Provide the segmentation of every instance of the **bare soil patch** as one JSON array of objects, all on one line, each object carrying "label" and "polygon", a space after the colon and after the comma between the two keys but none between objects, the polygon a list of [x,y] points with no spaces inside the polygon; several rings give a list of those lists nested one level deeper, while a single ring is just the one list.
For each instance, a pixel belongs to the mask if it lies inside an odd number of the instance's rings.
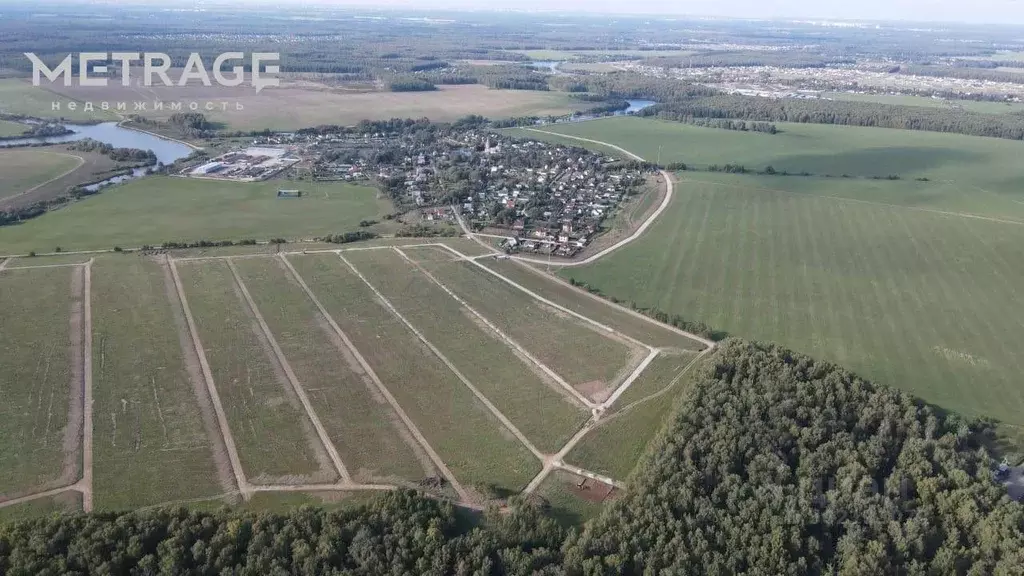
[{"label": "bare soil patch", "polygon": [[588,398],[595,402],[602,402],[608,398],[614,390],[604,382],[599,380],[594,380],[588,382],[582,383],[575,386],[575,388]]}]

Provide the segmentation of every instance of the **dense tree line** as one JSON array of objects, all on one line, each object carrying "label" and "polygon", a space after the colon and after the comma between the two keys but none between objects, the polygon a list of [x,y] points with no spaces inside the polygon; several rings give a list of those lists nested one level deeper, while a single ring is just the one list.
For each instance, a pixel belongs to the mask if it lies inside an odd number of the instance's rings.
[{"label": "dense tree line", "polygon": [[646,116],[653,116],[657,118],[704,127],[738,131],[747,131],[764,133],[773,135],[778,133],[778,129],[775,124],[768,122],[724,119],[724,118],[695,117],[691,115],[686,115],[665,109],[661,109],[648,113],[650,108],[638,111],[637,115]]},{"label": "dense tree line", "polygon": [[685,56],[658,57],[649,59],[644,63],[656,66],[675,68],[740,67],[747,66],[772,66],[792,68],[824,68],[844,64],[854,64],[854,59],[833,57],[796,50],[767,52],[763,51],[717,51]]},{"label": "dense tree line", "polygon": [[111,145],[88,138],[68,144],[68,149],[73,150],[87,152],[93,152],[105,155],[117,162],[129,163],[147,165],[152,165],[157,163],[157,159],[155,153],[150,150],[146,150],[130,148],[116,148]]},{"label": "dense tree line", "polygon": [[574,76],[553,76],[549,81],[552,88],[557,90],[566,91],[573,87],[584,87],[587,92],[606,98],[625,99],[643,98],[661,102],[669,102],[677,100],[719,94],[719,90],[678,79],[650,77],[630,72],[615,72],[601,75]]},{"label": "dense tree line", "polygon": [[415,92],[434,91],[438,89],[433,83],[425,79],[416,77],[396,77],[388,83],[388,90],[395,92]]},{"label": "dense tree line", "polygon": [[956,78],[963,79],[1024,84],[1024,75],[1014,72],[1006,72],[975,67],[947,66],[901,65],[896,71],[902,74],[921,76]]},{"label": "dense tree line", "polygon": [[342,244],[355,242],[377,238],[379,235],[374,232],[363,230],[352,232],[347,232],[340,234],[329,235],[317,240],[326,243]]},{"label": "dense tree line", "polygon": [[772,122],[790,122],[853,125],[955,133],[1020,140],[1024,138],[1024,115],[1006,114],[995,115],[969,111],[863,102],[793,99],[775,99],[730,95],[719,95],[711,97],[684,99],[651,107],[640,112],[645,115],[685,118],[714,118],[756,120]]},{"label": "dense tree line", "polygon": [[991,461],[981,446],[987,426],[937,412],[904,393],[872,385],[834,365],[816,361],[772,345],[728,341],[700,374],[698,383],[659,442],[658,448],[631,479],[629,494],[614,503],[568,548],[566,562],[587,574],[1019,574],[1024,564],[1024,507],[1009,500],[1004,488],[991,481]]}]

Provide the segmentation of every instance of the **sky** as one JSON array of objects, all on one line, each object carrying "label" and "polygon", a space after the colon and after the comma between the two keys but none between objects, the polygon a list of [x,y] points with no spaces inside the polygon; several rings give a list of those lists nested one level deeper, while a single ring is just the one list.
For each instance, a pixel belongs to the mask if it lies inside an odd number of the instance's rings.
[{"label": "sky", "polygon": [[701,15],[749,18],[863,19],[870,20],[946,21],[972,23],[1024,23],[1024,0],[675,0],[329,0],[282,0],[283,4],[309,4],[403,6],[419,8],[503,9],[575,11],[615,13],[635,13]]}]

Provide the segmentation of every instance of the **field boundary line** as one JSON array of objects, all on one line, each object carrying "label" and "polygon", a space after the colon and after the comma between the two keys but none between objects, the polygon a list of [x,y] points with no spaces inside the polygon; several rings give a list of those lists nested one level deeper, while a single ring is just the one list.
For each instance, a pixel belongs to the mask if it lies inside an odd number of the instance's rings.
[{"label": "field boundary line", "polygon": [[228,267],[249,308],[255,317],[277,360],[285,373],[290,385],[299,399],[308,417],[316,430],[318,436],[339,475],[346,484],[352,483],[352,479],[338,452],[321,421],[315,411],[304,389],[298,379],[247,288],[232,260],[227,260]]},{"label": "field boundary line", "polygon": [[169,267],[195,350],[217,417],[221,432],[222,438],[225,444],[239,491],[245,500],[250,499],[250,492],[249,485],[244,473],[230,427],[205,354],[191,310],[186,297],[174,259],[165,257],[165,262]]},{"label": "field boundary line", "polygon": [[[9,268],[9,270],[20,270],[43,269],[57,268],[76,267],[84,266],[88,264],[88,262],[82,262],[80,263],[52,264],[46,265],[24,266],[16,266],[13,268]],[[8,269],[4,266],[0,267],[0,270]],[[12,260],[16,258],[11,258],[8,260]]]},{"label": "field boundary line", "polygon": [[611,396],[599,405],[599,409],[604,410],[612,406],[622,395],[642,374],[653,361],[661,353],[661,349],[652,349],[647,356],[622,383],[614,391]]},{"label": "field boundary line", "polygon": [[11,200],[30,194],[43,187],[72,174],[85,165],[85,159],[80,156],[66,153],[56,152],[42,152],[55,155],[68,157],[77,159],[78,163],[75,167],[61,174],[42,183],[36,185],[29,189],[3,199],[0,204],[4,204]]},{"label": "field boundary line", "polygon": [[371,484],[349,483],[342,483],[340,484],[315,484],[299,485],[287,484],[277,485],[273,484],[263,485],[251,485],[253,492],[301,492],[324,491],[393,491],[399,489],[398,486],[390,484]]},{"label": "field boundary line", "polygon": [[461,499],[467,502],[471,501],[469,494],[457,479],[412,420],[404,410],[345,332],[340,327],[312,291],[304,280],[285,255],[279,255],[291,274],[323,316],[333,330],[349,350],[405,426],[439,471],[452,486]]},{"label": "field boundary line", "polygon": [[11,259],[12,258],[4,258],[0,263],[0,272],[2,272],[7,266]]},{"label": "field boundary line", "polygon": [[421,272],[463,307],[479,319],[511,347],[536,366],[579,401],[582,408],[594,409],[599,405],[591,401],[584,396],[550,368],[534,356],[480,313],[453,292],[432,274],[416,262],[409,258],[407,254],[397,247],[393,248],[400,256]]},{"label": "field boundary line", "polygon": [[[573,285],[556,275],[545,272],[520,260],[512,260],[517,265],[534,274],[547,280],[559,283],[571,289],[578,294],[589,298],[602,304],[630,315],[647,323],[672,332],[704,345],[705,349],[717,347],[717,343],[705,337],[685,331],[675,326],[660,322],[635,310],[628,308]],[[483,257],[475,257],[474,259]]]},{"label": "field boundary line", "polygon": [[532,297],[536,300],[555,308],[611,334],[615,334],[634,345],[654,351],[653,347],[602,323],[565,307],[538,294],[499,273],[481,264],[474,259],[446,245],[442,245],[448,250],[461,259],[470,263],[482,269]]},{"label": "field boundary line", "polygon": [[83,300],[83,385],[84,389],[83,400],[83,468],[81,481],[83,498],[83,512],[89,512],[93,510],[93,393],[92,323],[91,302],[92,258],[84,269]]},{"label": "field boundary line", "polygon": [[529,441],[529,439],[468,380],[442,352],[438,349],[413,325],[394,307],[392,303],[379,292],[340,252],[339,256],[352,270],[374,293],[395,316],[412,331],[414,335],[430,349],[452,372],[485,406],[509,431],[513,433],[526,448],[542,461],[546,461],[547,457]]},{"label": "field boundary line", "polygon": [[76,491],[81,492],[80,488],[75,484],[65,486],[56,488],[42,492],[27,495],[7,500],[0,502],[0,509],[40,499],[57,495],[69,491]]},{"label": "field boundary line", "polygon": [[549,459],[545,461],[542,469],[528,484],[522,493],[527,494],[533,493],[544,481],[556,467],[556,463],[562,462],[566,454],[574,448],[590,430],[596,426],[600,418],[600,412],[592,416],[570,439],[560,450]]}]

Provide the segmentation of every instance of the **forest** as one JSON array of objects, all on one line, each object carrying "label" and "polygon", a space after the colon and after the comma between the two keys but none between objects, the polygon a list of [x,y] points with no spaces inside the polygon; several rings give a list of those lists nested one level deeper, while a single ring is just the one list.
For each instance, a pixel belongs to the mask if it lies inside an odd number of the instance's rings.
[{"label": "forest", "polygon": [[173,509],[58,516],[0,526],[0,572],[11,576],[76,573],[129,574],[489,575],[536,574],[583,576],[625,574],[1019,574],[1024,562],[1024,509],[991,480],[992,462],[983,448],[991,433],[989,424],[939,412],[906,394],[869,383],[840,368],[772,345],[729,339],[703,364],[692,388],[676,403],[674,416],[628,481],[631,489],[580,530],[563,527],[545,515],[542,498],[513,498],[506,507],[478,514],[405,491],[384,494],[363,507],[329,511],[306,506],[284,515],[233,511],[204,512]]}]

